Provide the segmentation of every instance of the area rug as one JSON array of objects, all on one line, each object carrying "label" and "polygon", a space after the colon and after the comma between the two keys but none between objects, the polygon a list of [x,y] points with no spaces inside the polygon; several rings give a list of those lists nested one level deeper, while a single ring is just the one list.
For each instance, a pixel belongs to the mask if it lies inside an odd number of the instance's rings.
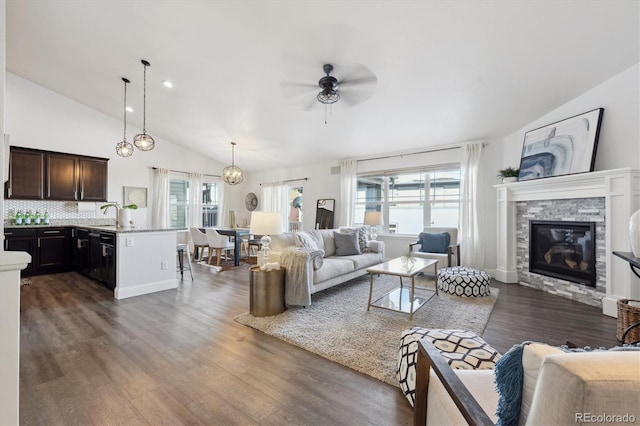
[{"label": "area rug", "polygon": [[[414,313],[412,322],[408,320],[408,315],[373,307],[367,312],[369,281],[368,275],[312,295],[312,304],[308,307],[291,307],[279,315],[258,318],[246,313],[234,317],[235,321],[253,328],[392,385],[398,386],[395,374],[399,341],[402,331],[412,327],[462,329],[482,334],[498,296],[498,289],[492,287],[490,296],[471,298],[458,297],[441,292],[439,296],[432,297],[421,309]],[[374,276],[374,300],[398,285],[398,276]],[[433,278],[418,276],[415,285],[433,289]]]}]

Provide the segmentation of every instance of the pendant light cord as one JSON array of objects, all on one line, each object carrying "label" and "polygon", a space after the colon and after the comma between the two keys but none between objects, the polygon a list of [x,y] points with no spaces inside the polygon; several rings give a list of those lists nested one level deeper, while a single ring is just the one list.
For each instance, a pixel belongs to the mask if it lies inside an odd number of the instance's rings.
[{"label": "pendant light cord", "polygon": [[124,81],[124,109],[123,107],[124,113],[124,132],[123,141],[126,141],[126,135],[127,115],[126,105],[127,91],[127,83],[128,82]]},{"label": "pendant light cord", "polygon": [[146,134],[146,70],[147,66],[148,65],[144,64],[143,81],[143,134]]}]

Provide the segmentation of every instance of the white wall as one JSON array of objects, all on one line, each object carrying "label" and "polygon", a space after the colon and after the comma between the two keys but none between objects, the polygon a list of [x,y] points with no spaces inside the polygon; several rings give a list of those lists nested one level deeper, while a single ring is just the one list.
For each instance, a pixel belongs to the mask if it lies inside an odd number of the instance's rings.
[{"label": "white wall", "polygon": [[[106,115],[11,73],[6,73],[5,120],[5,133],[10,134],[11,145],[84,155],[109,158],[109,200],[123,203],[123,186],[148,187],[148,208],[134,211],[132,217],[139,224],[151,223],[150,208],[152,204],[152,166],[182,171],[219,175],[224,165],[220,162],[189,150],[155,136],[156,146],[154,150],[147,152],[135,151],[132,157],[123,158],[116,155],[115,146],[122,138],[123,126],[122,121]],[[128,126],[127,132],[128,140],[132,141],[134,135],[140,133],[140,129]],[[153,135],[152,127],[148,132]]]},{"label": "white wall", "polygon": [[[252,175],[252,185],[248,188],[260,196],[260,183],[307,177],[310,179],[304,183],[303,229],[313,229],[315,221],[316,200],[323,198],[334,198],[336,202],[336,212],[335,227],[340,226],[338,215],[340,199],[340,175],[331,173],[332,168],[339,167],[337,162],[308,167],[293,167],[289,169],[279,169]],[[495,236],[496,232],[495,213],[495,192],[492,185],[498,182],[495,176],[497,171],[502,163],[502,141],[487,141],[482,155],[481,198],[482,209],[480,213],[481,232],[485,239],[485,263],[489,272],[496,268],[496,255]],[[460,149],[451,149],[420,154],[405,153],[399,156],[390,153],[391,158],[376,160],[358,161],[358,173],[369,172],[453,163],[460,163]],[[387,257],[398,257],[406,250],[408,241],[413,238],[398,236],[391,237],[378,237],[385,242],[387,247]]]},{"label": "white wall", "polygon": [[[303,203],[302,212],[304,229],[314,229],[315,223],[316,203],[318,199],[336,199],[336,214],[334,226],[338,226],[338,222],[337,214],[340,195],[340,174],[331,174],[331,167],[338,167],[338,163],[326,163],[315,166],[295,167],[287,169],[276,169],[265,172],[254,173],[251,177],[252,180],[250,190],[258,195],[258,210],[262,209],[261,189],[260,184],[293,179],[309,178],[303,182],[304,189],[303,194]],[[250,213],[243,207],[243,217],[249,217]],[[298,181],[291,184],[297,185]]]},{"label": "white wall", "polygon": [[601,107],[605,108],[596,154],[595,171],[606,170],[624,167],[629,167],[640,170],[640,64],[637,64],[595,87],[569,102],[559,107],[504,138],[504,157],[503,166],[519,166],[524,133],[530,130]]}]

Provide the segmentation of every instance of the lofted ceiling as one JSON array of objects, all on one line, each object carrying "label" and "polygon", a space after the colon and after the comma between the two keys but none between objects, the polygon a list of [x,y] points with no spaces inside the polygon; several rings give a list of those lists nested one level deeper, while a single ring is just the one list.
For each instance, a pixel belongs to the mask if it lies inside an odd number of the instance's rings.
[{"label": "lofted ceiling", "polygon": [[[482,1],[219,1],[7,0],[7,70],[113,117],[122,119],[122,77],[129,77],[130,124],[142,127],[142,59],[148,59],[147,132],[226,163],[230,161],[230,141],[237,141],[236,164],[249,171],[318,163],[445,144],[505,136],[640,61],[639,2],[635,0],[583,1]],[[333,63],[336,78],[364,66],[378,78],[368,99],[351,106],[341,100],[328,109],[313,99],[321,89],[312,87],[323,75],[322,64]],[[281,82],[309,83],[295,94]],[[164,88],[161,80],[172,80],[174,89]],[[114,148],[120,133],[113,135]]]}]

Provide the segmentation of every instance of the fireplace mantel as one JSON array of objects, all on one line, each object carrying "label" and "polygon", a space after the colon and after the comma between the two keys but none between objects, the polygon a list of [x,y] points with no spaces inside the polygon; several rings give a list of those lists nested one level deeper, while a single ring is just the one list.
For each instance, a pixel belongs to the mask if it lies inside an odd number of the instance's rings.
[{"label": "fireplace mantel", "polygon": [[508,283],[519,283],[516,267],[516,202],[534,200],[555,200],[600,197],[605,197],[606,249],[606,295],[603,300],[603,313],[613,317],[617,316],[617,300],[621,298],[640,298],[640,280],[631,273],[626,263],[618,258],[614,260],[613,251],[630,251],[628,231],[628,221],[631,214],[640,208],[640,171],[628,168],[616,169],[495,185],[497,192],[497,266],[495,274],[497,280]]}]

